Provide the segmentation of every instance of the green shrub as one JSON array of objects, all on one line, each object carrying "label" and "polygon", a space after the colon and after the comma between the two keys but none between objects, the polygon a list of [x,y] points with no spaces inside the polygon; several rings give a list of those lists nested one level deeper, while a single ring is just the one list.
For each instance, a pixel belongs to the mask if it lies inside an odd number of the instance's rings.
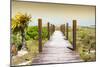
[{"label": "green shrub", "polygon": [[[38,40],[39,37],[37,36],[39,36],[38,31],[38,26],[29,26],[25,32],[26,32],[25,37],[26,41],[28,41],[32,39],[33,40]],[[22,46],[21,43],[21,37],[20,33],[12,33],[11,38],[11,43],[15,43],[17,47],[18,50],[20,50]],[[47,39],[47,33],[48,35],[47,31],[47,28],[46,27],[42,27],[42,39],[45,39],[43,40]]]},{"label": "green shrub", "polygon": [[20,50],[22,46],[21,43],[21,38],[20,34],[12,34],[11,39],[11,43],[15,43],[16,46],[18,50]]},{"label": "green shrub", "polygon": [[[28,34],[29,37],[35,39],[33,40],[38,40],[38,34],[39,36],[38,31],[38,26],[29,26],[26,32],[26,37]],[[42,30],[42,37],[43,39],[47,38],[47,31],[46,27],[43,27]]]}]

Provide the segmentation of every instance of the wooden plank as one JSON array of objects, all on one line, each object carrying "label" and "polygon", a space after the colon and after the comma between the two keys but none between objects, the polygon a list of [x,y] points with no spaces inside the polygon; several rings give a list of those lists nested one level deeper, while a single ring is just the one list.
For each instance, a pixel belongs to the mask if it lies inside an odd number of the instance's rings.
[{"label": "wooden plank", "polygon": [[42,53],[42,19],[38,19],[38,27],[39,39],[39,48],[38,48],[40,53],[41,51]]},{"label": "wooden plank", "polygon": [[64,37],[62,33],[59,31],[55,31],[52,36],[51,40],[44,44],[43,52],[40,54],[39,55],[39,56],[33,59],[33,63],[31,64],[39,64],[54,63],[64,63],[77,62],[81,62],[82,60],[80,58],[79,54],[74,51],[71,50],[65,47],[69,47],[72,45],[67,41],[69,40],[64,40],[64,38],[62,37]]},{"label": "wooden plank", "polygon": [[76,50],[76,27],[77,23],[76,20],[73,20],[73,50]]},{"label": "wooden plank", "polygon": [[50,23],[48,22],[47,24],[48,28],[47,26],[48,30],[48,41],[50,38]]}]

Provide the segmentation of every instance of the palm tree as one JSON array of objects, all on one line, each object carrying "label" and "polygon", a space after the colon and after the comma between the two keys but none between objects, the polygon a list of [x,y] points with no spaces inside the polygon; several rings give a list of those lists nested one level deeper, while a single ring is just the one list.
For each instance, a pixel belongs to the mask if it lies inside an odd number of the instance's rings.
[{"label": "palm tree", "polygon": [[15,33],[20,32],[21,33],[22,41],[21,39],[22,43],[22,49],[26,49],[25,36],[25,30],[28,26],[28,25],[31,20],[31,16],[26,14],[25,12],[25,14],[19,13],[18,12],[15,16],[15,17],[12,18],[12,32]]}]

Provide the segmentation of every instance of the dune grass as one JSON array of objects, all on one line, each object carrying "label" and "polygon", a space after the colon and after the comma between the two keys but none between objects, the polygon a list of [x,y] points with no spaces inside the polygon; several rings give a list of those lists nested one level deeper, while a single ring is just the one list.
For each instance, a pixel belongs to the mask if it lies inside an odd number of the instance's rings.
[{"label": "dune grass", "polygon": [[[27,41],[27,46],[26,44],[28,53],[20,57],[16,56],[16,58],[12,59],[12,65],[16,65],[27,61],[31,61],[29,64],[33,63],[32,62],[33,57],[34,58],[39,54],[38,49],[38,40],[31,40]],[[47,40],[48,39],[42,41],[42,45],[44,46],[44,44]]]},{"label": "dune grass", "polygon": [[[96,59],[96,41],[95,36],[96,38],[95,33],[95,28],[81,27],[80,26],[77,30],[76,41],[76,50],[80,55],[80,56],[85,62],[90,61],[95,61]],[[69,40],[72,45],[72,28],[69,28]]]}]

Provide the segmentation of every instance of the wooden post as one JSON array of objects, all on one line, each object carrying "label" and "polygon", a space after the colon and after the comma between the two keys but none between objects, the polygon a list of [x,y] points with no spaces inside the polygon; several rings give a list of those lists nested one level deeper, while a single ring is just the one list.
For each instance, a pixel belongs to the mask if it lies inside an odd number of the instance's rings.
[{"label": "wooden post", "polygon": [[63,34],[62,26],[61,24],[60,29]]},{"label": "wooden post", "polygon": [[77,23],[76,20],[73,20],[73,50],[76,50],[76,27]]},{"label": "wooden post", "polygon": [[42,19],[38,19],[38,27],[39,39],[39,49],[38,47],[39,52],[42,52]]},{"label": "wooden post", "polygon": [[55,25],[53,25],[53,34],[55,30]]},{"label": "wooden post", "polygon": [[63,33],[65,36],[65,24],[63,24]]},{"label": "wooden post", "polygon": [[48,41],[50,38],[50,32],[49,34],[50,30],[50,23],[49,22],[47,23],[48,29]]},{"label": "wooden post", "polygon": [[60,32],[61,30],[61,24],[60,26]]},{"label": "wooden post", "polygon": [[61,25],[61,30],[63,34],[63,25]]},{"label": "wooden post", "polygon": [[54,24],[53,26],[53,34],[54,32]]},{"label": "wooden post", "polygon": [[52,35],[52,24],[50,24],[50,35]]},{"label": "wooden post", "polygon": [[64,24],[60,26],[61,30],[61,31],[63,34],[64,36],[65,34],[65,24]]},{"label": "wooden post", "polygon": [[52,24],[50,24],[50,37],[52,34],[52,30],[51,30],[52,28]]},{"label": "wooden post", "polygon": [[53,34],[54,28],[52,27],[54,27],[52,23],[51,26],[51,36]]},{"label": "wooden post", "polygon": [[53,23],[52,26],[52,33],[53,35],[54,28]]},{"label": "wooden post", "polygon": [[55,24],[54,26],[54,32],[55,30]]},{"label": "wooden post", "polygon": [[68,41],[68,23],[66,23],[66,38]]}]

